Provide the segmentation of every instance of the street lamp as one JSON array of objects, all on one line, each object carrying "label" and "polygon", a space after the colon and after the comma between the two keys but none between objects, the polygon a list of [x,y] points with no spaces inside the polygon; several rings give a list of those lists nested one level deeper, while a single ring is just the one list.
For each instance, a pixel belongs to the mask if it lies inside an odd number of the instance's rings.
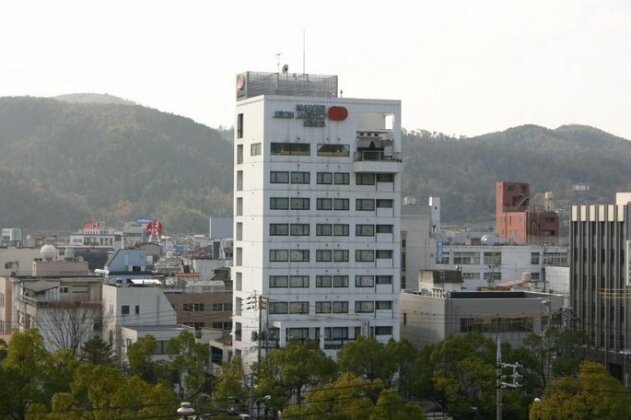
[{"label": "street lamp", "polygon": [[545,330],[541,325],[542,331],[542,336],[544,340],[545,352],[546,350],[545,359],[545,363],[544,374],[546,385],[550,379],[550,342],[549,331],[550,325],[551,303],[551,299],[544,299],[546,300],[541,300],[541,304],[547,308],[547,317]]},{"label": "street lamp", "polygon": [[185,420],[194,419],[195,411],[192,407],[191,403],[189,402],[182,402],[180,406],[177,410],[178,415],[180,415],[182,420]]}]

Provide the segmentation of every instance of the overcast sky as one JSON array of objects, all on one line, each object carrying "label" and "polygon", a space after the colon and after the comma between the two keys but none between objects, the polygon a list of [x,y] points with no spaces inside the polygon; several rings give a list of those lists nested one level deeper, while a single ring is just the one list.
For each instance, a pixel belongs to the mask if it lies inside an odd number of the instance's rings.
[{"label": "overcast sky", "polygon": [[230,1],[191,0],[169,1],[13,0],[0,3],[0,96],[45,96],[81,92],[109,93],[158,109],[189,117],[213,127],[233,125],[235,74],[244,70],[277,71],[277,52],[292,71],[302,72],[303,28],[306,32],[306,71],[311,73],[338,74],[345,97],[393,98],[403,100],[403,126],[408,129],[418,128],[470,136],[532,122],[552,128],[568,123],[589,124],[631,140],[631,0],[425,1]]}]

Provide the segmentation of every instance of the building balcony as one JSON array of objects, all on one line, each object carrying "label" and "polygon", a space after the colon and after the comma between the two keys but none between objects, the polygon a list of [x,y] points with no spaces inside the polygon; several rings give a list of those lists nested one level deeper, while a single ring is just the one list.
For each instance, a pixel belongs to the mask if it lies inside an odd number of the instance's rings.
[{"label": "building balcony", "polygon": [[378,150],[364,150],[360,151],[355,151],[353,158],[353,171],[356,172],[379,173],[399,173],[402,169],[401,153],[397,152],[386,152]]}]

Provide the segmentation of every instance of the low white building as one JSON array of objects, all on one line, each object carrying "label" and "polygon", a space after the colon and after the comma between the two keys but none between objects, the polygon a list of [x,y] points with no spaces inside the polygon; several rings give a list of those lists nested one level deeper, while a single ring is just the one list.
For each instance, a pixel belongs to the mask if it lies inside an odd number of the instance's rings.
[{"label": "low white building", "polygon": [[434,291],[420,292],[401,292],[400,302],[401,306],[401,336],[417,346],[422,346],[438,342],[451,335],[477,331],[490,337],[501,336],[503,342],[508,342],[513,346],[519,346],[524,338],[531,332],[539,334],[547,327],[551,325],[551,317],[560,315],[563,304],[563,295],[526,292],[489,291],[487,292],[449,292],[438,294]]},{"label": "low white building", "polygon": [[568,256],[568,248],[563,246],[513,245],[463,245],[443,244],[442,249],[442,261],[434,266],[437,270],[444,269],[457,270],[461,271],[464,280],[463,289],[474,290],[479,287],[485,287],[492,286],[503,280],[516,280],[526,277],[539,287],[543,287],[545,271],[544,267],[548,265],[555,266],[567,266]]},{"label": "low white building", "polygon": [[127,336],[123,336],[122,328],[143,326],[150,327],[162,327],[166,330],[172,330],[177,323],[175,311],[166,297],[159,282],[143,281],[142,285],[114,285],[104,284],[102,293],[103,305],[103,339],[113,344],[114,349],[123,354],[121,351]]}]

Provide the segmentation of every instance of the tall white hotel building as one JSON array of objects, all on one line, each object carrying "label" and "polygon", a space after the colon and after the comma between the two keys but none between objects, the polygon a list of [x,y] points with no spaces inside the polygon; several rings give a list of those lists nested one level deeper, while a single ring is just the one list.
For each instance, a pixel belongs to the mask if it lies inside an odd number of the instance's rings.
[{"label": "tall white hotel building", "polygon": [[237,94],[234,166],[234,265],[232,273],[234,286],[233,349],[249,365],[269,349],[284,345],[291,337],[317,339],[321,349],[332,358],[343,344],[361,335],[371,335],[384,342],[399,335],[400,245],[401,102],[392,100],[338,98],[337,76],[279,73],[246,72],[237,76]]}]

